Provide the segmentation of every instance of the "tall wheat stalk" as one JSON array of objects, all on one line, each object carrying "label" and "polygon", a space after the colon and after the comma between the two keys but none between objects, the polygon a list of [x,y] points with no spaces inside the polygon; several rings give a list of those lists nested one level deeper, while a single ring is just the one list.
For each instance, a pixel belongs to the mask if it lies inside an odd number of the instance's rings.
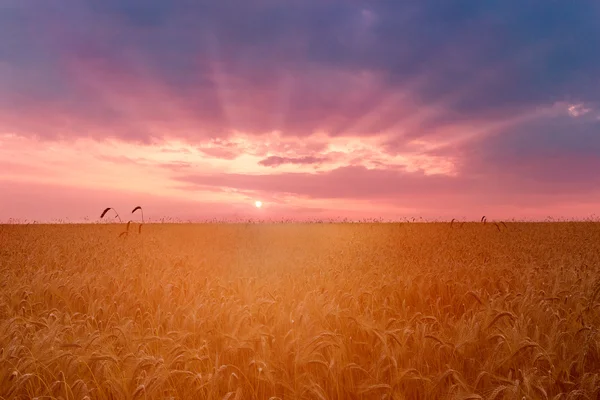
[{"label": "tall wheat stalk", "polygon": [[116,216],[119,220],[119,222],[123,222],[122,221],[118,213],[115,209],[111,207],[106,207],[102,213],[101,213],[100,217],[101,219],[106,215],[109,210],[112,210],[115,214]]},{"label": "tall wheat stalk", "polygon": [[138,228],[138,232],[139,234],[141,233],[142,225],[143,223],[144,225],[144,217],[143,210],[141,206],[136,206],[131,212],[132,214],[136,212],[135,211],[139,210],[141,212],[142,220],[142,224],[141,222]]}]

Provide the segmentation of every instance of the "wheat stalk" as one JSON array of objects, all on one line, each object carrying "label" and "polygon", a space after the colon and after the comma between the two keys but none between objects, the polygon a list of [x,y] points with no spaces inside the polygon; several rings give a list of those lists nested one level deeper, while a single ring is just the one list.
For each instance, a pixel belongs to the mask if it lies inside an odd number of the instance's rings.
[{"label": "wheat stalk", "polygon": [[102,213],[101,213],[100,217],[101,219],[106,215],[109,210],[113,210],[113,211],[118,219],[119,219],[119,222],[123,222],[122,221],[119,215],[115,209],[111,207],[106,207]]},{"label": "wheat stalk", "polygon": [[136,206],[131,212],[132,214],[136,212],[135,211],[139,210],[141,213],[142,219],[142,223],[139,225],[138,230],[138,234],[141,234],[142,226],[143,223],[144,225],[144,215],[143,210],[141,206]]},{"label": "wheat stalk", "polygon": [[144,215],[143,210],[141,206],[136,206],[131,212],[132,214],[136,212],[134,211],[140,210],[142,217],[142,223],[144,223]]}]

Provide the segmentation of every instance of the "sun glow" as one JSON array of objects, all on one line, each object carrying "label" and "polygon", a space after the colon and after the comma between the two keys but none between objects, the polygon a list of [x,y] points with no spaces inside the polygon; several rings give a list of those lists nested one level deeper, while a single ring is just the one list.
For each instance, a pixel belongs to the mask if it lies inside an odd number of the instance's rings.
[{"label": "sun glow", "polygon": [[256,208],[261,208],[262,206],[262,202],[260,201],[255,201],[255,204]]}]

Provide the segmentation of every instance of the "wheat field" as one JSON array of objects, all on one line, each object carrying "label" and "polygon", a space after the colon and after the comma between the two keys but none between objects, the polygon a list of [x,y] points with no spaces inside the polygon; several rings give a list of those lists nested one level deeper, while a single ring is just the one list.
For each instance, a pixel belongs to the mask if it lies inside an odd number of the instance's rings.
[{"label": "wheat field", "polygon": [[149,224],[120,236],[125,224],[51,225],[0,225],[0,399],[517,399],[597,399],[600,391],[600,224],[591,222],[563,222],[559,223],[493,223],[304,224]]}]

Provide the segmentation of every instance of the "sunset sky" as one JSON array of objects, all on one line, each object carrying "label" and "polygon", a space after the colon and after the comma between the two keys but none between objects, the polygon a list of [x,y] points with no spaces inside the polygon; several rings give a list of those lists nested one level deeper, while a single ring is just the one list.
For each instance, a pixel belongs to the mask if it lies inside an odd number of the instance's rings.
[{"label": "sunset sky", "polygon": [[0,0],[0,220],[97,220],[103,207],[114,206],[122,215],[141,204],[147,217],[192,220],[241,217],[262,219],[367,218],[401,219],[405,217],[487,219],[564,217],[580,219],[600,212],[600,2],[596,0],[386,1],[332,0],[171,0]]}]

